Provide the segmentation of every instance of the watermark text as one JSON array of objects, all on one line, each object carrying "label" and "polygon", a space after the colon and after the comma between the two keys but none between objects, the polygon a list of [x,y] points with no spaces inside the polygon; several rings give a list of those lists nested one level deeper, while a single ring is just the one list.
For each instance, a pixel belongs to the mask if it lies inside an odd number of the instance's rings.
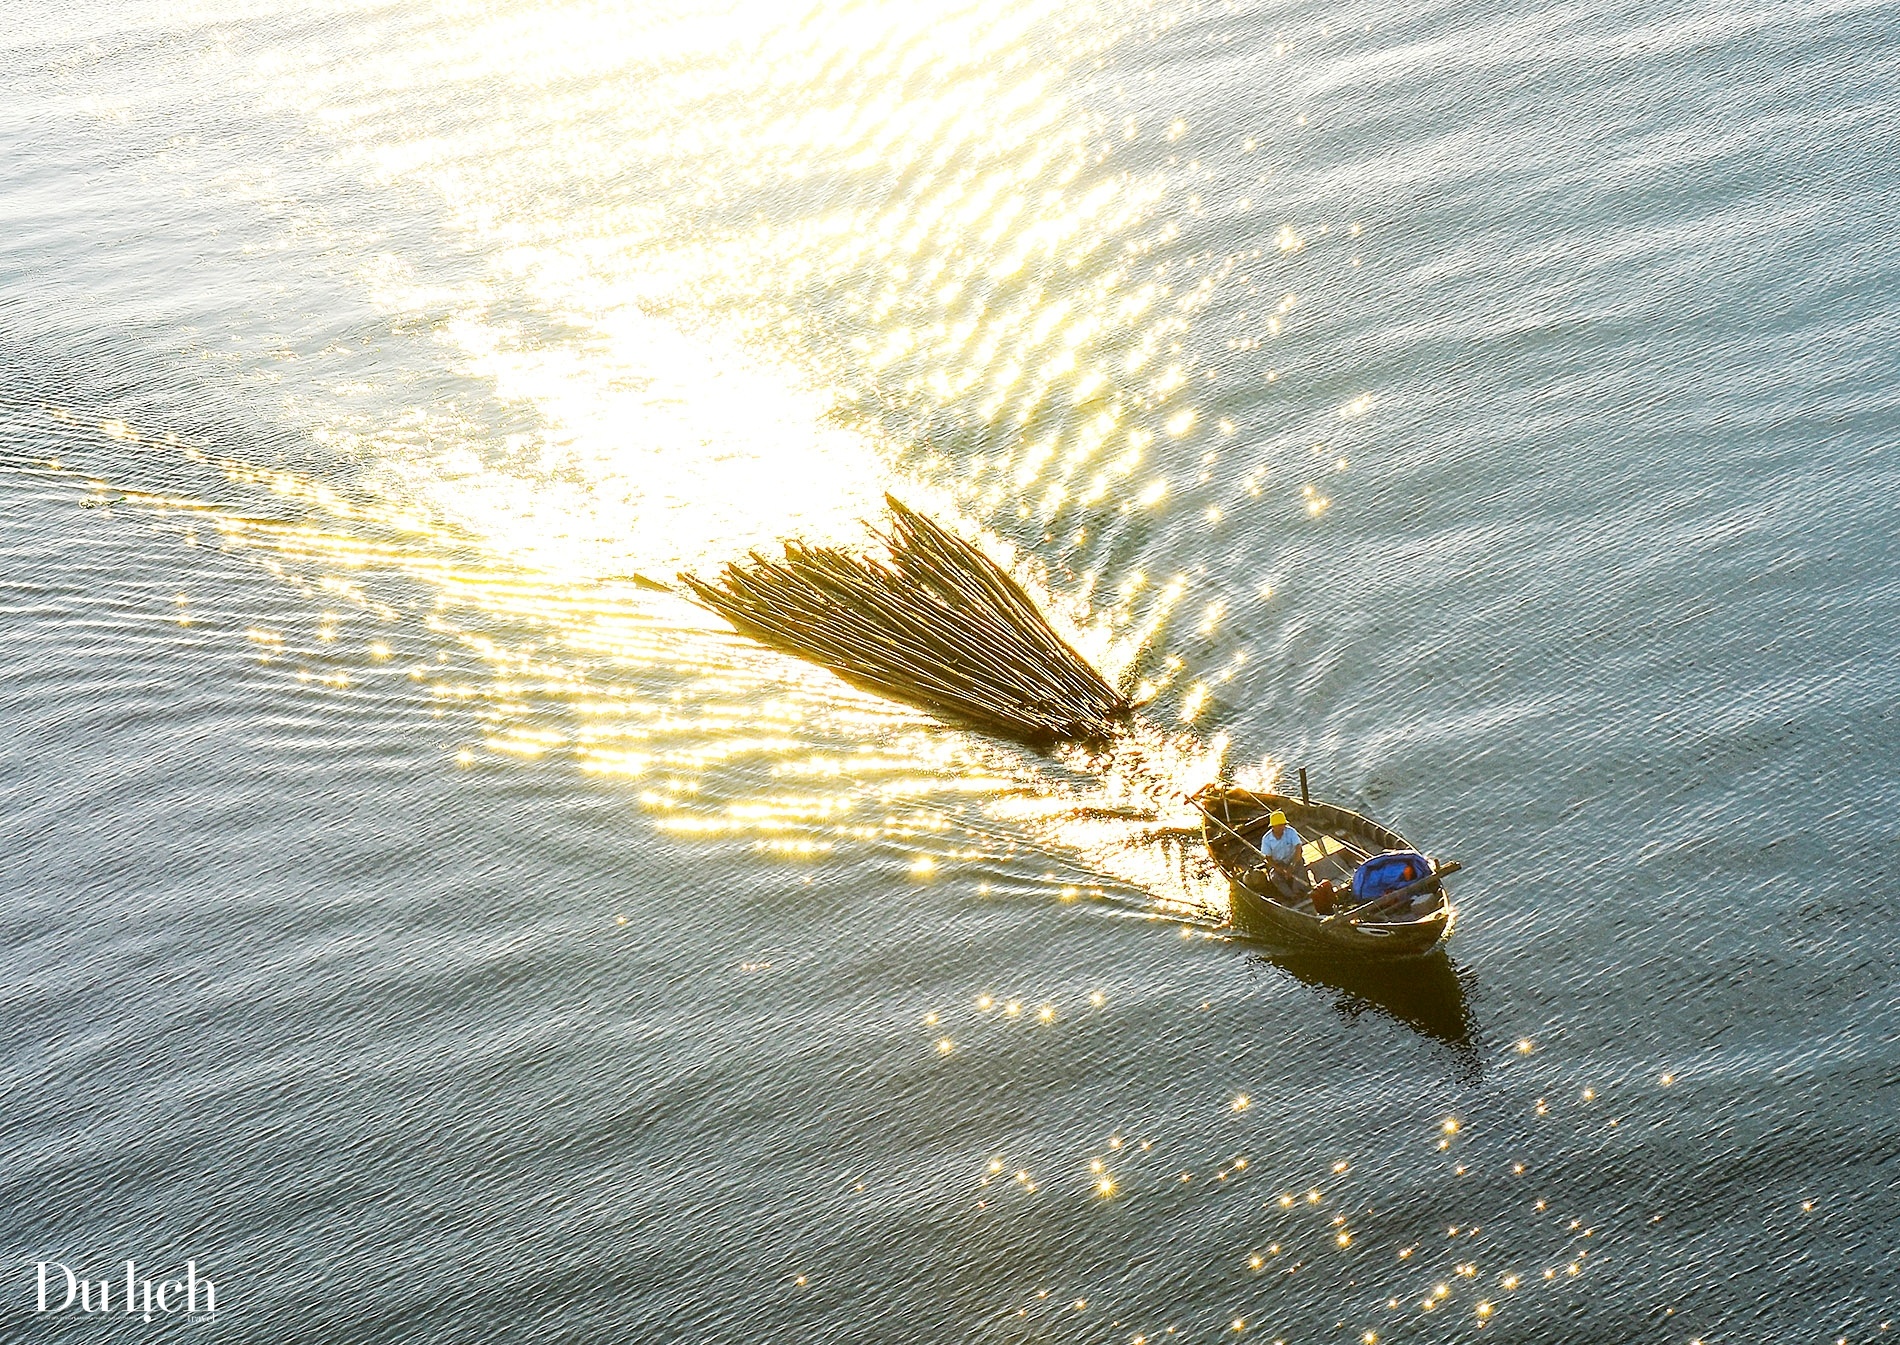
[{"label": "watermark text", "polygon": [[198,1273],[195,1261],[188,1261],[181,1278],[155,1279],[141,1275],[134,1261],[127,1259],[121,1276],[117,1269],[97,1279],[81,1276],[62,1261],[36,1262],[36,1313],[50,1315],[72,1312],[91,1314],[135,1315],[147,1322],[179,1313],[208,1320],[217,1312],[217,1292],[213,1280]]}]

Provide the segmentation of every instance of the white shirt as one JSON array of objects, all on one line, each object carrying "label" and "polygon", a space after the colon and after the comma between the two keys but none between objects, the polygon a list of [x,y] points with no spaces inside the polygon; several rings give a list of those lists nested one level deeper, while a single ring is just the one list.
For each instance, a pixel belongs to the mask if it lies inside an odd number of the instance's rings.
[{"label": "white shirt", "polygon": [[1282,828],[1280,836],[1276,837],[1270,828],[1262,834],[1260,845],[1261,852],[1268,859],[1284,865],[1293,866],[1297,864],[1303,841],[1295,829],[1289,824]]}]

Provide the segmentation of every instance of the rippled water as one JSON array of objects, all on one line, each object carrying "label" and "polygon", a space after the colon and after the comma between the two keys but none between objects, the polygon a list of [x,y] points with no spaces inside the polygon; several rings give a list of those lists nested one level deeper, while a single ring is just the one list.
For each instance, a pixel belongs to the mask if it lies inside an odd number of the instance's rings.
[{"label": "rippled water", "polygon": [[[1885,877],[1895,846],[1900,388],[1889,299],[1900,273],[1891,6],[1128,4],[618,6],[556,3],[28,4],[0,31],[0,785],[3,1301],[9,1339],[118,1339],[144,1324],[33,1312],[33,1263],[215,1275],[218,1337],[248,1340],[1883,1340],[1900,1305],[1900,1035]],[[786,535],[849,540],[888,489],[967,528],[1037,581],[1083,648],[1151,700],[1139,740],[1110,760],[1043,757],[946,727],[736,638],[663,584]],[[1174,794],[1216,774],[1267,780],[1291,769],[1465,866],[1451,960],[1392,977],[1273,959],[1235,938]]]}]

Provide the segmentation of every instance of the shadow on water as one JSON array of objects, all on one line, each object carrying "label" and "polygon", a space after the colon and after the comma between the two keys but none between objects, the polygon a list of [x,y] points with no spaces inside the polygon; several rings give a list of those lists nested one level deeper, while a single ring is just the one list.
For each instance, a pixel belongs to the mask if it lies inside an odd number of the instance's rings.
[{"label": "shadow on water", "polygon": [[1334,1010],[1348,1022],[1369,1011],[1381,1013],[1451,1048],[1459,1059],[1459,1072],[1474,1079],[1483,1069],[1475,1041],[1476,1025],[1467,1001],[1467,978],[1442,949],[1418,960],[1383,964],[1357,962],[1324,953],[1256,953],[1250,960],[1258,967],[1273,967],[1334,996]]}]

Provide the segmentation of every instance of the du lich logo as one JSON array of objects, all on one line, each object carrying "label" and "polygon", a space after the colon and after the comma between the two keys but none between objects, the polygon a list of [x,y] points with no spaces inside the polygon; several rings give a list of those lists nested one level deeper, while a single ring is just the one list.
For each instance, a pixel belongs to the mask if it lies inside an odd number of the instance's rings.
[{"label": "du lich logo", "polygon": [[194,1261],[187,1261],[183,1277],[157,1280],[140,1276],[133,1260],[125,1261],[122,1278],[115,1272],[96,1280],[80,1277],[63,1262],[36,1262],[36,1313],[50,1315],[71,1312],[92,1314],[137,1315],[149,1324],[155,1317],[180,1313],[209,1319],[216,1314],[216,1291],[213,1281],[198,1274]]}]

